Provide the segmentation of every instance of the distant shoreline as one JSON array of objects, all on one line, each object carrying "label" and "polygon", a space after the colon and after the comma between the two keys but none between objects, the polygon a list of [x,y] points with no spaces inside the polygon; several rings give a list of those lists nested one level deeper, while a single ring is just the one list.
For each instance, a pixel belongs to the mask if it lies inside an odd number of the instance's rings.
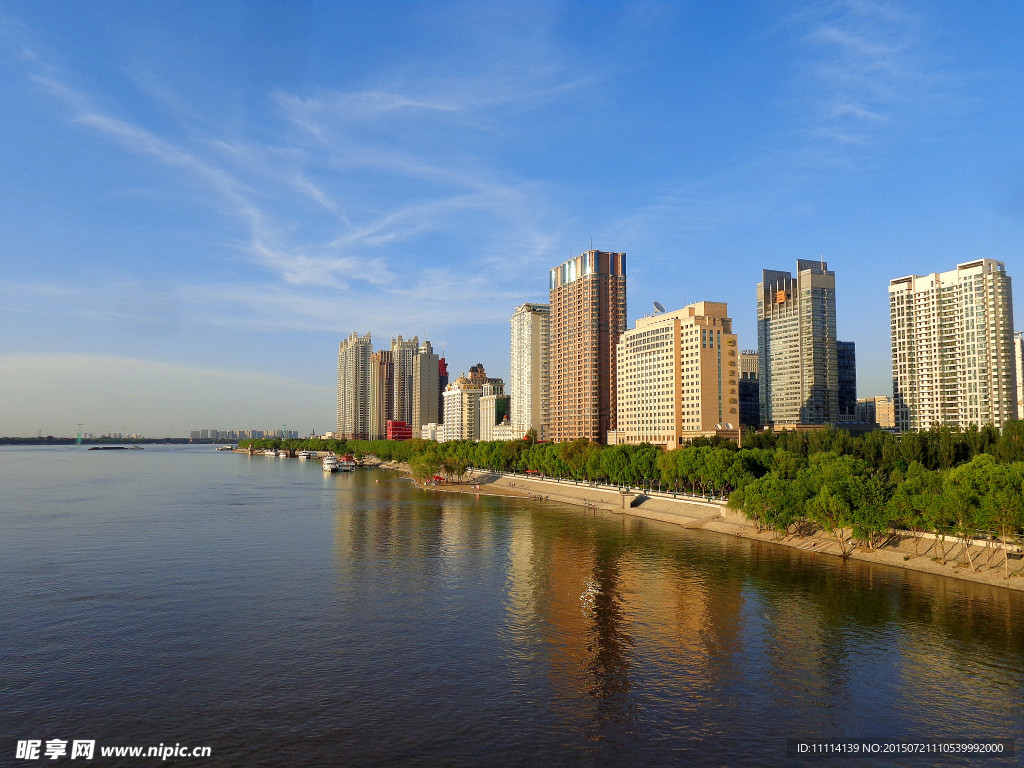
[{"label": "distant shoreline", "polygon": [[[467,482],[417,486],[424,490],[552,501],[674,524],[686,528],[696,528],[842,558],[835,539],[821,531],[809,536],[789,535],[782,537],[771,531],[758,531],[743,514],[729,509],[722,503],[690,498],[674,498],[669,494],[658,493],[647,495],[632,491],[625,493],[616,489],[581,482],[549,480],[475,469]],[[933,539],[919,541],[920,554],[915,554],[913,539],[901,538],[874,549],[858,548],[848,555],[848,559],[948,577],[965,581],[1024,592],[1024,560],[1010,560],[1010,578],[1005,577],[1002,549],[971,547],[978,571],[963,563],[961,545],[951,537],[945,540],[945,558],[938,557],[939,542]],[[409,465],[398,462],[381,462],[380,467],[409,473]]]}]

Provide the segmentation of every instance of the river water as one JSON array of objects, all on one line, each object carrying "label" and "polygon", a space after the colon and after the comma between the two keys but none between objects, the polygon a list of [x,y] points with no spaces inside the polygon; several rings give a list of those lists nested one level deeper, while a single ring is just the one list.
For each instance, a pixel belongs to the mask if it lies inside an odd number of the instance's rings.
[{"label": "river water", "polygon": [[[201,766],[706,766],[851,765],[850,758],[797,757],[792,739],[954,742],[1015,739],[1024,735],[1024,594],[932,576],[836,559],[762,543],[550,503],[420,491],[391,471],[369,470],[325,476],[317,463],[215,452],[212,447],[147,446],[143,451],[88,451],[83,448],[0,448],[0,765],[89,764],[87,760],[15,760],[18,740],[94,740],[97,765],[157,765],[159,758],[99,759],[100,745],[209,745],[212,756],[169,762]],[[943,754],[852,759],[852,765],[1018,765],[1017,756],[961,758]]]}]

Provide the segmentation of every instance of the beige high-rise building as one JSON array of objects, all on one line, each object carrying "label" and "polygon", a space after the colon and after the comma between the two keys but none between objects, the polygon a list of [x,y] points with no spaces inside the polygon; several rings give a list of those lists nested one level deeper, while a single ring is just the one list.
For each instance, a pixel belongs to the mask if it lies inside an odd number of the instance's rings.
[{"label": "beige high-rise building", "polygon": [[478,440],[480,435],[480,399],[482,395],[482,382],[472,381],[465,376],[461,376],[447,386],[443,395],[444,403],[444,424],[438,427],[438,442],[458,440]]},{"label": "beige high-rise building", "polygon": [[539,439],[548,440],[549,422],[549,407],[550,306],[546,304],[527,303],[517,307],[510,321],[511,329],[511,364],[510,368],[511,406],[510,421],[515,432],[522,436],[531,428],[536,430]]},{"label": "beige high-rise building", "polygon": [[896,426],[897,430],[923,430],[939,425],[962,426],[992,424],[998,428],[1017,415],[1017,379],[1014,359],[1011,281],[1002,262],[988,258],[958,264],[955,270],[923,276],[912,275],[892,280],[889,285],[892,359]]},{"label": "beige high-rise building", "polygon": [[719,429],[733,430],[739,428],[739,354],[726,303],[703,301],[673,311],[639,319],[635,327],[622,334],[617,350],[618,429],[609,434],[609,442],[619,444],[648,443],[672,449],[701,434],[713,434]]},{"label": "beige high-rise building", "polygon": [[836,333],[835,276],[824,261],[798,259],[796,277],[786,271],[764,270],[757,291],[760,423],[777,425],[820,424],[837,421],[839,414],[839,376]]},{"label": "beige high-rise building", "polygon": [[439,356],[435,354],[429,341],[425,341],[419,348],[413,360],[412,419],[410,426],[414,435],[418,435],[421,427],[425,424],[440,421],[438,408]]},{"label": "beige high-rise building", "polygon": [[1024,333],[1017,331],[1014,335],[1014,358],[1016,382],[1017,418],[1024,421]]},{"label": "beige high-rise building", "polygon": [[370,440],[377,440],[387,439],[387,421],[391,419],[391,408],[393,400],[394,380],[393,356],[391,350],[383,350],[372,353],[369,360],[370,374]]},{"label": "beige high-rise building", "polygon": [[396,339],[392,339],[391,346],[394,369],[394,391],[391,412],[392,420],[401,421],[411,425],[413,419],[413,413],[415,374],[414,362],[419,346],[418,335],[406,341],[400,334]]},{"label": "beige high-rise building", "polygon": [[626,328],[626,254],[590,250],[550,270],[550,374],[549,405],[550,440],[560,442],[581,438],[601,443],[615,426],[617,412],[616,391],[616,347],[619,338]]},{"label": "beige high-rise building", "polygon": [[337,433],[339,437],[347,439],[368,439],[370,432],[370,357],[373,351],[370,332],[361,337],[354,331],[349,337],[340,343],[338,363]]}]

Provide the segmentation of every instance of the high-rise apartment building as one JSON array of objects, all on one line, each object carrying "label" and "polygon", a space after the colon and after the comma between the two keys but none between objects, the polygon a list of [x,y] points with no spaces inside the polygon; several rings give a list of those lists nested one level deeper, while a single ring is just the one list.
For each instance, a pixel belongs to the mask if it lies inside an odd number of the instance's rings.
[{"label": "high-rise apartment building", "polygon": [[604,443],[609,431],[615,429],[617,403],[616,398],[616,348],[619,337],[626,329],[626,254],[590,250],[549,271],[550,333],[549,435],[551,440],[559,442],[582,438]]},{"label": "high-rise apartment building", "polygon": [[337,435],[347,439],[368,439],[370,432],[370,357],[373,351],[370,332],[361,337],[355,332],[339,344],[338,372]]},{"label": "high-rise apartment building", "polygon": [[535,429],[540,440],[548,439],[549,406],[550,306],[546,304],[526,303],[516,308],[510,321],[511,329],[511,364],[510,368],[511,404],[510,420],[515,431],[524,436],[529,429]]},{"label": "high-rise apartment building", "polygon": [[411,430],[418,436],[420,428],[426,423],[439,421],[438,394],[439,356],[435,354],[429,341],[425,341],[419,347],[413,361],[412,414]]},{"label": "high-rise apartment building", "polygon": [[617,348],[617,388],[618,410],[617,428],[609,437],[609,442],[620,444],[648,443],[672,449],[699,435],[739,427],[739,354],[725,303],[704,301],[670,312],[641,318],[634,327],[623,334]]},{"label": "high-rise apartment building", "polygon": [[765,424],[820,424],[837,421],[838,415],[838,373],[836,335],[835,276],[824,261],[799,259],[796,277],[787,271],[764,270],[757,291],[760,421]]},{"label": "high-rise apartment building", "polygon": [[386,439],[387,431],[387,423],[392,417],[391,410],[394,394],[394,369],[392,352],[388,350],[382,350],[373,353],[370,358],[370,440],[377,440]]},{"label": "high-rise apartment building", "polygon": [[419,346],[418,335],[407,341],[400,334],[396,339],[392,339],[391,346],[394,369],[394,391],[392,404],[391,419],[411,424],[413,420],[414,386],[415,367],[414,362]]},{"label": "high-rise apartment building", "polygon": [[444,418],[443,431],[440,427],[438,440],[442,442],[457,440],[478,440],[480,433],[480,399],[482,395],[482,382],[472,381],[464,376],[459,376],[456,380],[448,385],[444,394]]},{"label": "high-rise apartment building", "polygon": [[1011,281],[1002,262],[986,258],[958,264],[955,270],[923,276],[912,275],[892,280],[889,285],[892,357],[896,430],[920,430],[939,425],[960,426],[993,424],[996,428],[1017,416],[1016,369],[1014,359]]}]

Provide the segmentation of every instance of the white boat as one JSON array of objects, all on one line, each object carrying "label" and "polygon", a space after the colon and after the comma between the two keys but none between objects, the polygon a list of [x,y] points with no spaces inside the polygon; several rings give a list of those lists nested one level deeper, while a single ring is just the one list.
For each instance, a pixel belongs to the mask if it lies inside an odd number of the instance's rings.
[{"label": "white boat", "polygon": [[288,450],[284,450],[282,449],[277,452],[277,456],[284,458],[289,458],[290,454]]},{"label": "white boat", "polygon": [[301,460],[305,460],[318,457],[318,453],[315,451],[306,450],[302,450],[297,453],[297,458]]},{"label": "white boat", "polygon": [[266,450],[262,451],[262,455],[267,456],[272,456],[276,457],[277,453],[275,450],[271,449],[264,449]]},{"label": "white boat", "polygon": [[342,471],[352,471],[356,468],[356,464],[354,460],[347,457],[343,457],[339,463],[339,469]]},{"label": "white boat", "polygon": [[334,472],[339,470],[339,463],[337,459],[332,453],[323,458],[323,472]]}]

